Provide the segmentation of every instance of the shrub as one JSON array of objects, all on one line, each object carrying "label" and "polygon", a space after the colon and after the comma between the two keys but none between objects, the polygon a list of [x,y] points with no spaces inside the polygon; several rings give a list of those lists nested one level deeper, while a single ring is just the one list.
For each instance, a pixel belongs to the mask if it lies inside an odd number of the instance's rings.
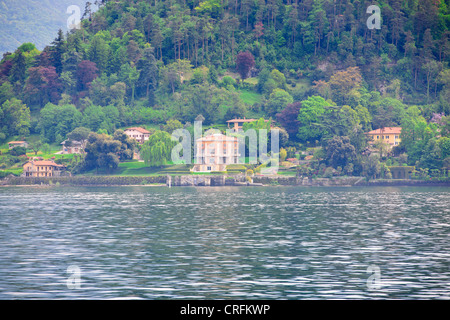
[{"label": "shrub", "polygon": [[224,87],[232,86],[235,87],[236,85],[236,80],[233,78],[229,76],[224,76],[222,79],[221,85]]},{"label": "shrub", "polygon": [[18,156],[26,154],[26,148],[24,147],[17,146],[19,147],[14,147],[14,148],[10,150],[10,154],[14,156]]},{"label": "shrub", "polygon": [[325,170],[324,175],[325,178],[331,178],[333,175],[333,171],[335,170],[331,167],[327,167]]}]

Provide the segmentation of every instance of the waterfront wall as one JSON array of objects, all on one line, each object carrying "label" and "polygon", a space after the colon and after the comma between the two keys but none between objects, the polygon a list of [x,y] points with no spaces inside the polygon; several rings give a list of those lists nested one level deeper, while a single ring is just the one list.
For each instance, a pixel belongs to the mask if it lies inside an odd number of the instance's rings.
[{"label": "waterfront wall", "polygon": [[83,186],[121,185],[137,185],[160,184],[166,184],[166,176],[124,176],[83,176],[61,177],[20,177],[10,176],[0,180],[0,185],[60,185]]},{"label": "waterfront wall", "polygon": [[106,186],[149,185],[156,184],[170,186],[278,186],[310,186],[314,187],[353,186],[361,187],[368,186],[450,186],[450,181],[444,182],[425,180],[402,180],[398,179],[388,180],[373,180],[367,181],[362,177],[348,177],[320,178],[311,179],[307,177],[263,176],[254,176],[248,181],[247,177],[243,175],[228,176],[224,175],[191,175],[169,176],[83,176],[61,177],[17,177],[11,175],[3,179],[0,179],[0,185],[6,186],[33,185],[52,185],[75,186]]}]

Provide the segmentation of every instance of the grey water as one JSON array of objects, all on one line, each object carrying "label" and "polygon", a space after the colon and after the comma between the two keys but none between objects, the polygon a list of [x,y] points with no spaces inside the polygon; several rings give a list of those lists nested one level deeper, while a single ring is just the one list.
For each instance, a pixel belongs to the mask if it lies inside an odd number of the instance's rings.
[{"label": "grey water", "polygon": [[450,299],[450,188],[309,188],[275,187],[59,187],[38,188],[0,187],[0,299]]}]

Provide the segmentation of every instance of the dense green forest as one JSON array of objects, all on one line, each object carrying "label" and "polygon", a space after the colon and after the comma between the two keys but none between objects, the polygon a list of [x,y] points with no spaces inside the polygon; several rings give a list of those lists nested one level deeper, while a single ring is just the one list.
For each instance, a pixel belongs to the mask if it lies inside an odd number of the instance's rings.
[{"label": "dense green forest", "polygon": [[[0,64],[0,141],[38,135],[43,143],[60,143],[76,128],[83,127],[99,134],[113,135],[120,128],[137,125],[170,133],[177,127],[191,128],[193,121],[201,119],[205,125],[225,130],[225,121],[235,117],[266,118],[281,129],[281,146],[292,154],[293,150],[315,150],[314,161],[309,167],[298,168],[308,173],[363,174],[371,177],[384,176],[388,166],[408,164],[422,169],[424,178],[433,170],[435,175],[450,168],[450,42],[450,0],[394,0],[373,2],[357,0],[208,0],[204,1],[176,0],[152,1],[123,0],[119,1],[94,1],[100,7],[96,12],[86,5],[82,27],[65,34],[61,30],[52,42],[40,52],[32,43],[24,43],[13,52],[4,54]],[[377,159],[370,154],[364,132],[387,126],[402,126],[402,142],[392,153],[384,154],[382,145]],[[372,3],[381,7],[381,29],[369,29],[366,22],[370,15],[365,11]],[[92,143],[102,138],[98,135],[90,138]]]}]

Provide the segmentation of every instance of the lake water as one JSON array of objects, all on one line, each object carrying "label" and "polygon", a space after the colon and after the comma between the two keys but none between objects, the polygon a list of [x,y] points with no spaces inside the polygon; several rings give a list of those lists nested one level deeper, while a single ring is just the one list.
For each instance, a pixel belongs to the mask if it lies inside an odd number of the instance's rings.
[{"label": "lake water", "polygon": [[114,298],[173,299],[428,299],[450,299],[450,188],[317,188],[261,187],[172,188],[160,187],[64,187],[32,188],[0,188],[0,299],[107,299]]}]

